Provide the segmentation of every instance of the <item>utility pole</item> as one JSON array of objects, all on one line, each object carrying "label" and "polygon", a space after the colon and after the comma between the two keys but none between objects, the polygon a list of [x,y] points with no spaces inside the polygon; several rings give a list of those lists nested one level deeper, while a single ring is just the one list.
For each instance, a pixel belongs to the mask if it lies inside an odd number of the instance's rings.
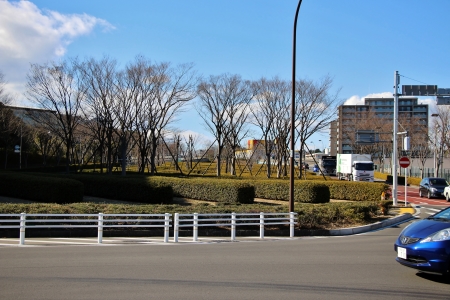
[{"label": "utility pole", "polygon": [[397,206],[397,188],[398,184],[397,163],[397,147],[398,115],[398,86],[400,82],[398,71],[395,71],[394,86],[394,105],[393,128],[393,148],[391,161],[392,163],[392,168],[393,186],[392,190],[393,206]]}]

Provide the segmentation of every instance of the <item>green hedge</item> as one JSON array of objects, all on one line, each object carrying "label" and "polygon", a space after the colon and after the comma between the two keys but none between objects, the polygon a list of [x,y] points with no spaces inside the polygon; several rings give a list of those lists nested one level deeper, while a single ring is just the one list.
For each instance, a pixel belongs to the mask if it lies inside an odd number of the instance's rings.
[{"label": "green hedge", "polygon": [[381,199],[381,195],[384,191],[386,193],[389,189],[389,185],[382,182],[365,182],[343,181],[327,181],[323,183],[329,187],[332,200],[333,199],[343,200],[362,201],[378,201]]},{"label": "green hedge", "polygon": [[[327,185],[322,181],[315,181],[298,181],[294,182],[294,201],[300,203],[326,203],[330,201],[330,191]],[[283,200],[288,201],[290,197],[290,183],[286,180],[258,180],[250,182],[255,188],[255,196],[259,198],[277,200]]]},{"label": "green hedge", "polygon": [[36,176],[19,173],[6,172],[0,174],[0,195],[10,197],[42,202],[55,203],[71,203],[83,201],[84,188],[81,182],[74,180],[63,178]]},{"label": "green hedge", "polygon": [[139,176],[141,177],[134,176],[129,178],[115,175],[108,175],[94,174],[90,175],[86,174],[75,174],[71,175],[64,175],[66,178],[70,178],[79,181],[84,185],[85,191],[85,195],[90,196],[133,202],[137,202],[153,204],[172,203],[173,197],[173,190],[171,186],[159,178],[155,177],[149,177]]},{"label": "green hedge", "polygon": [[255,196],[255,190],[252,184],[245,181],[228,179],[220,179],[216,178],[212,179],[198,178],[185,178],[163,177],[152,177],[152,179],[159,178],[164,182],[171,185],[176,196],[193,199],[219,202],[226,203],[253,203]]},{"label": "green hedge", "polygon": [[[314,180],[316,181],[296,181],[294,184],[294,198],[296,202],[303,203],[328,203],[330,199],[360,201],[380,201],[382,192],[387,192],[390,186],[384,183],[372,182],[357,182],[332,180],[322,181]],[[259,198],[289,201],[289,181],[283,180],[259,180],[251,182],[255,187],[255,196]]]}]

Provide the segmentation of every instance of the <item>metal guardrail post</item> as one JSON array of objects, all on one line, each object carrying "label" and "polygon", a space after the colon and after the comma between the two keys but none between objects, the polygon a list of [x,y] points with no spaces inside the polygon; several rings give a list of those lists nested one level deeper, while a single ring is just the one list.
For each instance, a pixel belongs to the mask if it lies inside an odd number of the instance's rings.
[{"label": "metal guardrail post", "polygon": [[194,242],[198,241],[198,213],[194,213],[194,218],[193,235],[193,240]]},{"label": "metal guardrail post", "polygon": [[102,243],[103,233],[103,213],[99,213],[98,216],[98,244],[100,244]]},{"label": "metal guardrail post", "polygon": [[169,242],[169,239],[170,215],[169,213],[165,213],[164,230],[164,241],[165,243]]},{"label": "metal guardrail post", "polygon": [[260,238],[263,239],[264,239],[264,213],[262,212],[260,212]]},{"label": "metal guardrail post", "polygon": [[231,215],[232,219],[231,220],[231,240],[234,241],[236,240],[236,214],[234,211]]},{"label": "metal guardrail post", "polygon": [[290,218],[289,223],[290,221],[290,236],[291,238],[294,237],[295,221],[294,216],[295,218],[295,214],[294,212],[290,212],[289,214]]},{"label": "metal guardrail post", "polygon": [[174,242],[178,242],[178,238],[179,224],[179,213],[175,213],[174,222]]},{"label": "metal guardrail post", "polygon": [[25,235],[26,217],[26,213],[21,213],[20,218],[20,232],[19,245],[24,245],[25,243]]}]

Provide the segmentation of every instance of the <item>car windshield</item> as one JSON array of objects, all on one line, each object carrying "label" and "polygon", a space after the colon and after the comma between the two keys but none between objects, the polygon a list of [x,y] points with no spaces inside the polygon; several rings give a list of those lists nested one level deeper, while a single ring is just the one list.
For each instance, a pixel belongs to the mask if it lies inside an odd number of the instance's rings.
[{"label": "car windshield", "polygon": [[439,212],[434,215],[429,217],[428,219],[440,220],[450,222],[450,207]]},{"label": "car windshield", "polygon": [[336,166],[336,161],[323,161],[323,166]]},{"label": "car windshield", "polygon": [[355,167],[356,170],[371,171],[373,170],[373,164],[371,163],[357,163],[356,162]]},{"label": "car windshield", "polygon": [[445,179],[442,179],[439,178],[435,179],[430,179],[430,185],[437,185],[442,186],[442,185],[446,186],[448,185]]}]

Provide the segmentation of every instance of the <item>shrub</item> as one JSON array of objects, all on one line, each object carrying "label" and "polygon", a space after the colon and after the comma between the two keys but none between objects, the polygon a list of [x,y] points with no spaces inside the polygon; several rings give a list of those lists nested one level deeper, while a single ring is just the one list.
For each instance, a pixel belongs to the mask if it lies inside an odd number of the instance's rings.
[{"label": "shrub", "polygon": [[389,185],[381,182],[365,182],[343,181],[327,181],[322,183],[326,184],[330,190],[330,197],[333,199],[343,200],[362,201],[380,201],[382,192],[387,192],[389,189]]},{"label": "shrub", "polygon": [[72,175],[64,175],[68,178],[71,178],[79,181],[83,183],[85,188],[85,195],[133,202],[137,202],[153,204],[172,203],[173,197],[173,190],[171,186],[160,179],[141,176],[125,177],[95,174],[90,175],[84,174],[74,174]]},{"label": "shrub", "polygon": [[298,210],[298,227],[305,229],[330,229],[345,226],[352,226],[365,223],[375,216],[379,214],[380,208],[378,202],[360,202],[358,203],[335,203],[311,205],[302,205]]},{"label": "shrub", "polygon": [[163,177],[154,177],[151,179],[158,178],[162,181],[172,186],[175,195],[181,197],[200,200],[204,200],[228,203],[254,203],[255,191],[253,186],[246,181],[226,179],[185,178]]},{"label": "shrub", "polygon": [[20,173],[2,172],[0,175],[0,195],[42,202],[55,203],[68,203],[79,202],[83,200],[83,184],[78,181],[64,178],[46,177],[29,175]]},{"label": "shrub", "polygon": [[[323,181],[296,181],[294,184],[294,201],[300,203],[326,203],[330,201],[330,191],[327,185],[323,184]],[[289,181],[283,180],[258,180],[250,182],[255,186],[255,196],[259,198],[288,201],[290,197],[290,185]]]}]

